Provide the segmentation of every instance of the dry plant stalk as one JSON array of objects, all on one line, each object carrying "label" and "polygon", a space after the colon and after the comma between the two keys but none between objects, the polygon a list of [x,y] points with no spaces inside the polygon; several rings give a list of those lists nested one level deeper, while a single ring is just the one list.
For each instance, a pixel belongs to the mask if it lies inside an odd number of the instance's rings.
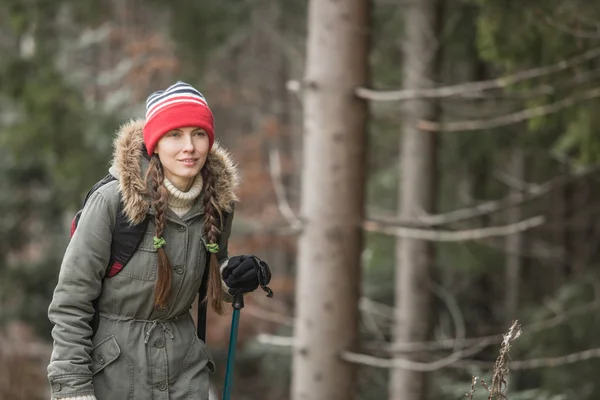
[{"label": "dry plant stalk", "polygon": [[508,400],[504,393],[506,389],[507,378],[509,370],[507,364],[511,347],[511,342],[518,338],[522,333],[520,325],[515,319],[507,334],[503,335],[503,341],[501,346],[500,353],[494,365],[491,385],[488,386],[484,380],[476,376],[472,376],[471,389],[466,395],[467,399],[473,400],[473,396],[476,390],[477,381],[480,380],[482,385],[489,393],[487,400]]}]

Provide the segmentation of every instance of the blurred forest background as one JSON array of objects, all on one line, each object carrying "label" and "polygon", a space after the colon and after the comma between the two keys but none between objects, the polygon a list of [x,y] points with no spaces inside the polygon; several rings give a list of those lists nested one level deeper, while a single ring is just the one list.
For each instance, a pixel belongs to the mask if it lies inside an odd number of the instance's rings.
[{"label": "blurred forest background", "polygon": [[[296,295],[299,230],[304,168],[312,153],[303,152],[305,129],[312,128],[303,114],[304,79],[307,68],[328,68],[328,59],[307,58],[307,36],[322,14],[308,12],[313,3],[364,4],[368,21],[368,85],[355,93],[358,102],[368,105],[364,173],[364,240],[359,259],[361,275],[350,273],[348,279],[360,279],[362,294],[352,306],[360,311],[355,352],[335,361],[350,366],[357,399],[463,399],[475,374],[489,381],[503,333],[516,318],[523,326],[523,334],[512,346],[507,396],[512,400],[595,400],[600,398],[600,268],[600,192],[596,193],[600,177],[600,5],[587,0],[345,0],[341,1],[261,0],[0,0],[0,399],[33,400],[49,398],[46,370],[52,343],[47,311],[68,237],[70,221],[88,189],[107,173],[114,133],[121,123],[143,114],[146,95],[183,79],[205,94],[216,118],[216,138],[235,155],[243,178],[229,252],[258,254],[273,268],[275,299],[251,295],[242,313],[234,392],[234,399],[294,400],[293,347],[295,305],[305,297]],[[209,316],[207,341],[219,368],[211,380],[217,397],[223,384],[230,318]],[[336,383],[317,375],[315,388]],[[427,141],[409,149],[409,138]],[[416,386],[403,392],[402,379]],[[473,398],[488,398],[482,387]],[[413,27],[428,28],[420,35]]]}]

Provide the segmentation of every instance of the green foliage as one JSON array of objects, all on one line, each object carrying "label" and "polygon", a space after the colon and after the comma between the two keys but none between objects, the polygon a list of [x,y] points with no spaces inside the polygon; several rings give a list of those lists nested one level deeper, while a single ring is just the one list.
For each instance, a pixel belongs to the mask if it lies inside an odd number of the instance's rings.
[{"label": "green foliage", "polygon": [[[585,313],[577,313],[566,321],[558,326],[529,334],[523,335],[516,343],[513,357],[523,359],[551,357],[557,357],[590,349],[600,347],[600,340],[596,333],[600,327],[600,321],[595,308]],[[598,359],[593,358],[588,360],[575,363],[531,370],[523,372],[519,380],[521,387],[531,389],[542,387],[550,394],[557,396],[562,395],[569,399],[574,398],[585,400],[597,399],[600,394],[600,386],[596,378],[600,363]],[[532,324],[538,323],[556,316],[557,310],[565,312],[585,306],[597,300],[596,293],[598,282],[596,277],[591,276],[578,282],[566,284],[559,288],[555,296],[547,301],[550,307],[532,305],[527,311],[526,318]]]},{"label": "green foliage", "polygon": [[[567,28],[577,28],[585,26],[585,22],[600,16],[598,9],[589,2],[564,2],[556,0],[542,1],[538,0],[525,3],[509,0],[476,0],[480,13],[477,23],[478,30],[477,41],[480,56],[491,65],[498,74],[509,74],[547,65],[551,65],[576,56],[597,46],[593,40],[579,38]],[[527,125],[529,143],[540,141],[532,140],[532,136],[542,140],[542,143],[555,142],[555,151],[562,155],[566,155],[583,164],[590,164],[600,160],[598,149],[598,136],[593,134],[596,125],[594,108],[598,101],[580,101],[573,106],[551,114],[531,119]],[[538,107],[576,95],[589,88],[593,82],[582,82],[586,85],[569,83],[576,76],[595,71],[598,60],[592,60],[572,68],[515,85],[512,89],[515,94],[542,84],[558,88],[552,96],[530,98],[524,102],[523,108]]]},{"label": "green foliage", "polygon": [[[91,185],[106,173],[111,147],[111,141],[116,119],[89,109],[80,90],[68,83],[63,74],[54,66],[57,47],[55,18],[60,7],[73,5],[68,1],[37,1],[27,6],[22,2],[0,2],[0,10],[5,9],[11,33],[16,40],[30,31],[34,35],[35,51],[25,58],[18,52],[5,51],[0,59],[0,103],[4,106],[0,123],[0,180],[2,187],[0,202],[3,212],[0,218],[0,280],[3,284],[1,302],[0,323],[17,317],[31,323],[37,332],[46,336],[49,328],[46,312],[58,271],[67,233],[64,216],[78,207],[84,194]],[[27,247],[44,254],[43,258],[30,261],[17,255]],[[87,2],[78,2],[78,6],[84,7]]]}]

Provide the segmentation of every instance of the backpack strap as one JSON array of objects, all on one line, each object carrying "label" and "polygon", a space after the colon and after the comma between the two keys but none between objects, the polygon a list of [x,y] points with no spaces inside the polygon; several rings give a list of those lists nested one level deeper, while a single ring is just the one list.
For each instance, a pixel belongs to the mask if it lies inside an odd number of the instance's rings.
[{"label": "backpack strap", "polygon": [[91,195],[101,187],[117,179],[116,177],[109,173],[103,178],[95,184],[90,189],[86,195],[82,203],[81,209],[77,212],[72,221],[71,225],[70,236],[72,237],[76,229],[84,207]]},{"label": "backpack strap", "polygon": [[[206,262],[206,264],[200,287],[198,292],[199,296],[197,316],[197,336],[204,342],[206,342],[206,332],[207,312],[207,308],[208,302],[202,300],[206,298],[208,285],[208,278],[210,274],[210,261],[211,253],[207,252],[208,256]],[[223,213],[223,219],[226,220],[231,216],[230,213]]]},{"label": "backpack strap", "polygon": [[199,290],[198,310],[197,317],[197,336],[204,342],[206,342],[206,333],[207,311],[207,302],[203,301],[207,294],[208,278],[209,274],[210,262],[210,258],[208,256],[201,284]]},{"label": "backpack strap", "polygon": [[122,199],[119,200],[116,219],[111,242],[111,254],[106,277],[110,278],[116,275],[124,268],[138,248],[142,241],[150,219],[147,217],[140,223],[136,225],[131,225],[122,210]]},{"label": "backpack strap", "polygon": [[[121,195],[119,193],[119,197],[114,228],[112,232],[111,248],[111,252],[105,277],[109,278],[114,276],[120,272],[126,265],[136,251],[142,241],[150,219],[146,218],[139,224],[135,225],[131,225],[124,213]],[[88,192],[85,197],[80,210],[76,214],[73,219],[71,225],[71,238],[76,230],[83,210],[89,198],[95,192],[101,187],[118,179],[111,174],[107,174],[104,178],[97,182]],[[98,309],[98,298],[91,303],[96,311],[92,319],[91,324],[94,335],[96,332],[99,320]]]}]

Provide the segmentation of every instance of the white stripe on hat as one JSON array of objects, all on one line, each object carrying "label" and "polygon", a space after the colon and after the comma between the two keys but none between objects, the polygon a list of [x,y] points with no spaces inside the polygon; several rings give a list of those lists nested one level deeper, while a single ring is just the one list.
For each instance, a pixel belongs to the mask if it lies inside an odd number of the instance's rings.
[{"label": "white stripe on hat", "polygon": [[158,111],[170,105],[177,103],[192,103],[201,105],[208,108],[206,100],[202,94],[191,86],[183,82],[178,82],[171,86],[164,91],[158,91],[149,96],[146,103],[146,121],[150,120]]},{"label": "white stripe on hat", "polygon": [[174,96],[158,103],[149,110],[147,111],[146,116],[146,121],[150,120],[153,117],[162,109],[168,106],[178,103],[192,103],[201,105],[208,108],[206,103],[201,100],[187,96]]}]

